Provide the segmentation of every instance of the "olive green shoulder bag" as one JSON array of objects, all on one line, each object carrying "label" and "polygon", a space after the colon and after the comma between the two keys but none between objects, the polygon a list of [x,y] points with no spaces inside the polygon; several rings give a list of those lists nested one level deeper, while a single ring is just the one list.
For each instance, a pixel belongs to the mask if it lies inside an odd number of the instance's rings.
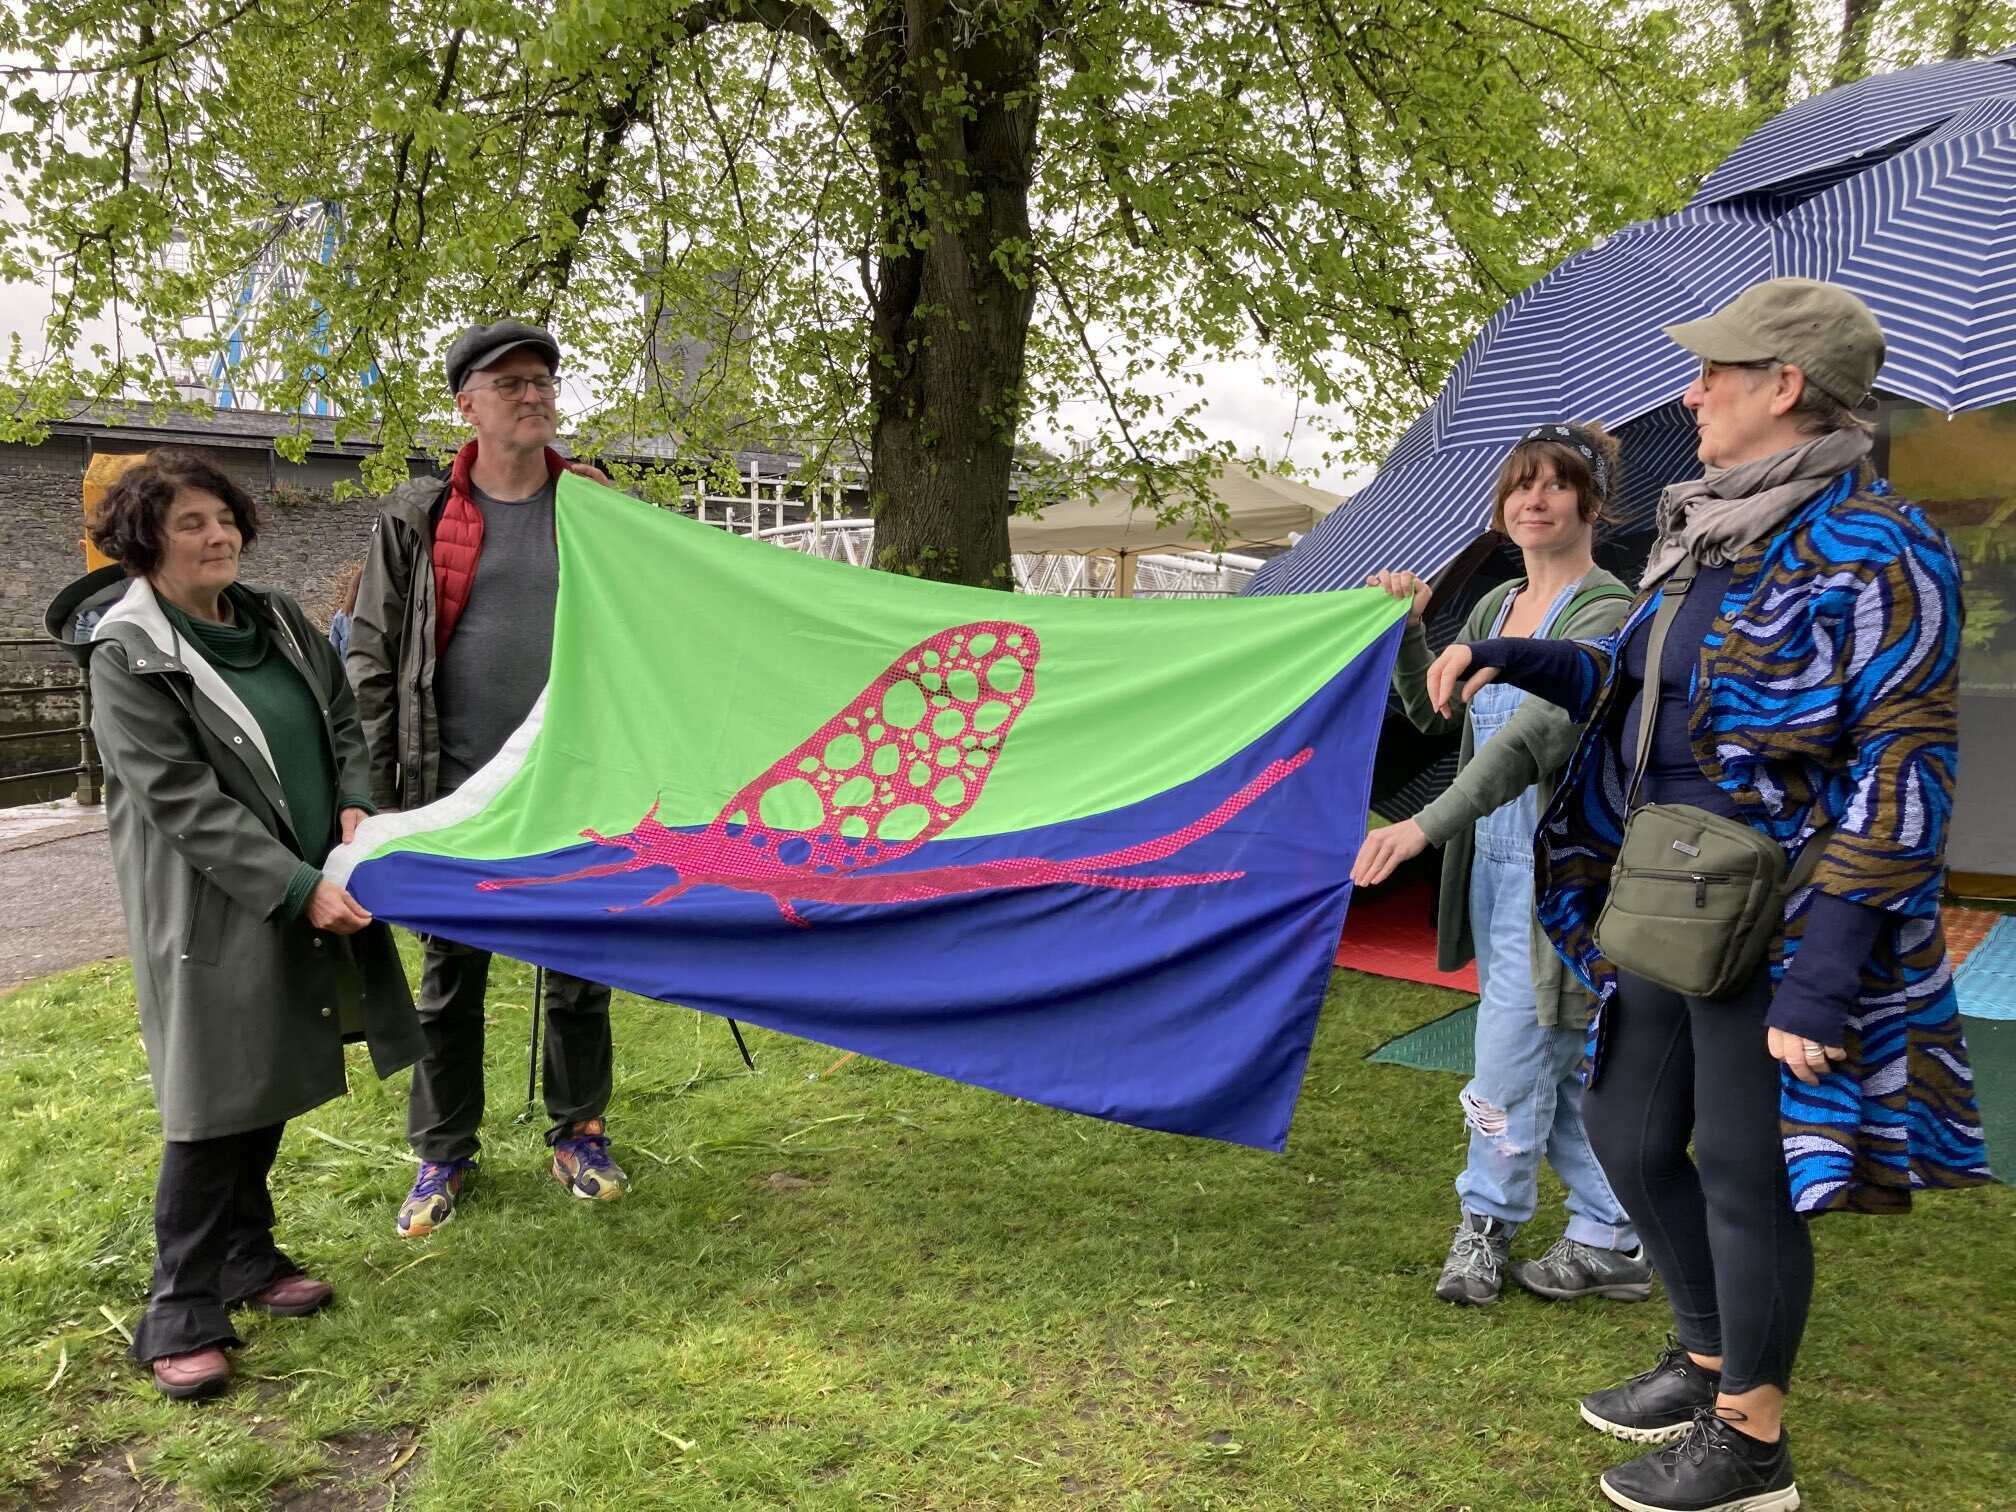
[{"label": "olive green shoulder bag", "polygon": [[1693,582],[1696,563],[1684,559],[1667,582],[1648,634],[1637,756],[1626,797],[1626,824],[1607,899],[1596,923],[1595,942],[1600,953],[1620,969],[1691,997],[1712,999],[1734,995],[1750,980],[1780,929],[1784,900],[1811,878],[1828,825],[1809,838],[1789,876],[1782,846],[1745,822],[1685,804],[1637,804],[1651,750],[1659,700],[1659,671],[1667,634]]}]

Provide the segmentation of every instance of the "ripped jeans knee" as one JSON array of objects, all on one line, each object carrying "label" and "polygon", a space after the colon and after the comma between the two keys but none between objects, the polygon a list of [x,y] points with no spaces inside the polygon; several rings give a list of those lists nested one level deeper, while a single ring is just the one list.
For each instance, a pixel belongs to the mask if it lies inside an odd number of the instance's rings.
[{"label": "ripped jeans knee", "polygon": [[1475,1092],[1469,1087],[1465,1087],[1459,1097],[1468,1126],[1489,1141],[1500,1154],[1515,1157],[1529,1153],[1528,1148],[1520,1145],[1509,1134],[1510,1119],[1506,1110]]}]

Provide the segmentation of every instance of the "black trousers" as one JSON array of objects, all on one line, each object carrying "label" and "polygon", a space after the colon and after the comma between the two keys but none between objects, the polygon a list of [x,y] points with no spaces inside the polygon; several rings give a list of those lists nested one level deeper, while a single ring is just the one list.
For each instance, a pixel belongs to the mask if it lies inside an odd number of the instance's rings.
[{"label": "black trousers", "polygon": [[299,1268],[275,1246],[272,1235],[274,1212],[267,1183],[285,1124],[281,1123],[244,1133],[197,1141],[165,1142],[154,1206],[157,1257],[149,1306],[134,1334],[131,1357],[143,1361],[218,1345],[236,1346],[242,1343],[230,1324],[228,1311],[277,1280],[299,1273]]},{"label": "black trousers", "polygon": [[1695,1353],[1724,1356],[1722,1390],[1734,1394],[1767,1384],[1788,1389],[1810,1302],[1815,1267],[1807,1222],[1793,1210],[1779,1131],[1779,1063],[1767,1052],[1764,1016],[1769,1000],[1769,973],[1761,971],[1741,994],[1724,1000],[1692,999],[1625,973],[1610,1005],[1600,1074],[1583,1099],[1584,1121],[1605,1174],[1635,1224],[1670,1298],[1680,1343]]},{"label": "black trousers", "polygon": [[[408,1116],[409,1142],[423,1160],[440,1162],[473,1157],[480,1147],[479,1130],[484,1110],[484,1007],[491,954],[438,937],[423,938],[423,973],[417,1007],[427,1051],[414,1069]],[[609,1016],[610,988],[549,969],[545,974],[546,1035],[543,1059],[545,1106],[552,1123],[546,1135],[549,1146],[563,1135],[571,1123],[604,1116],[612,1090],[613,1056]]]}]

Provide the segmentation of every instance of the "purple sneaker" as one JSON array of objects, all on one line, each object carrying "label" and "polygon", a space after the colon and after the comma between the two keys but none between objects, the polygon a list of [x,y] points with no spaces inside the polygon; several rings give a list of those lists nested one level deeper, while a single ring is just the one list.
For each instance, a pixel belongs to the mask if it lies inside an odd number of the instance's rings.
[{"label": "purple sneaker", "polygon": [[396,1228],[401,1238],[426,1237],[452,1218],[467,1181],[477,1168],[475,1159],[463,1158],[446,1162],[422,1161],[415,1181],[398,1214]]},{"label": "purple sneaker", "polygon": [[598,1118],[575,1123],[553,1146],[552,1176],[575,1197],[587,1200],[618,1200],[628,1192],[628,1175],[610,1158],[604,1121]]}]

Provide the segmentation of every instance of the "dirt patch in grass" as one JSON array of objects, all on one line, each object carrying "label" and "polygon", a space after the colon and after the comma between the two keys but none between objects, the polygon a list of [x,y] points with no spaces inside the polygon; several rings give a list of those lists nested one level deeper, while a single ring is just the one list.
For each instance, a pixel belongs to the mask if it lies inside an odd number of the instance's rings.
[{"label": "dirt patch in grass", "polygon": [[[343,1433],[320,1442],[329,1468],[313,1477],[274,1488],[266,1505],[278,1512],[375,1512],[388,1506],[410,1479],[422,1458],[413,1429]],[[58,1467],[22,1501],[0,1503],[6,1506],[34,1507],[40,1512],[198,1512],[201,1503],[144,1476],[145,1450],[120,1443]]]},{"label": "dirt patch in grass", "polygon": [[371,1512],[386,1507],[414,1473],[423,1456],[414,1430],[401,1428],[384,1431],[361,1431],[337,1435],[320,1441],[322,1449],[330,1463],[328,1472],[312,1480],[297,1482],[276,1491],[270,1506],[289,1512]]},{"label": "dirt patch in grass", "polygon": [[149,1485],[137,1475],[137,1454],[126,1445],[116,1445],[59,1467],[25,1500],[4,1505],[77,1512],[167,1512],[193,1512],[199,1504],[168,1488]]}]

